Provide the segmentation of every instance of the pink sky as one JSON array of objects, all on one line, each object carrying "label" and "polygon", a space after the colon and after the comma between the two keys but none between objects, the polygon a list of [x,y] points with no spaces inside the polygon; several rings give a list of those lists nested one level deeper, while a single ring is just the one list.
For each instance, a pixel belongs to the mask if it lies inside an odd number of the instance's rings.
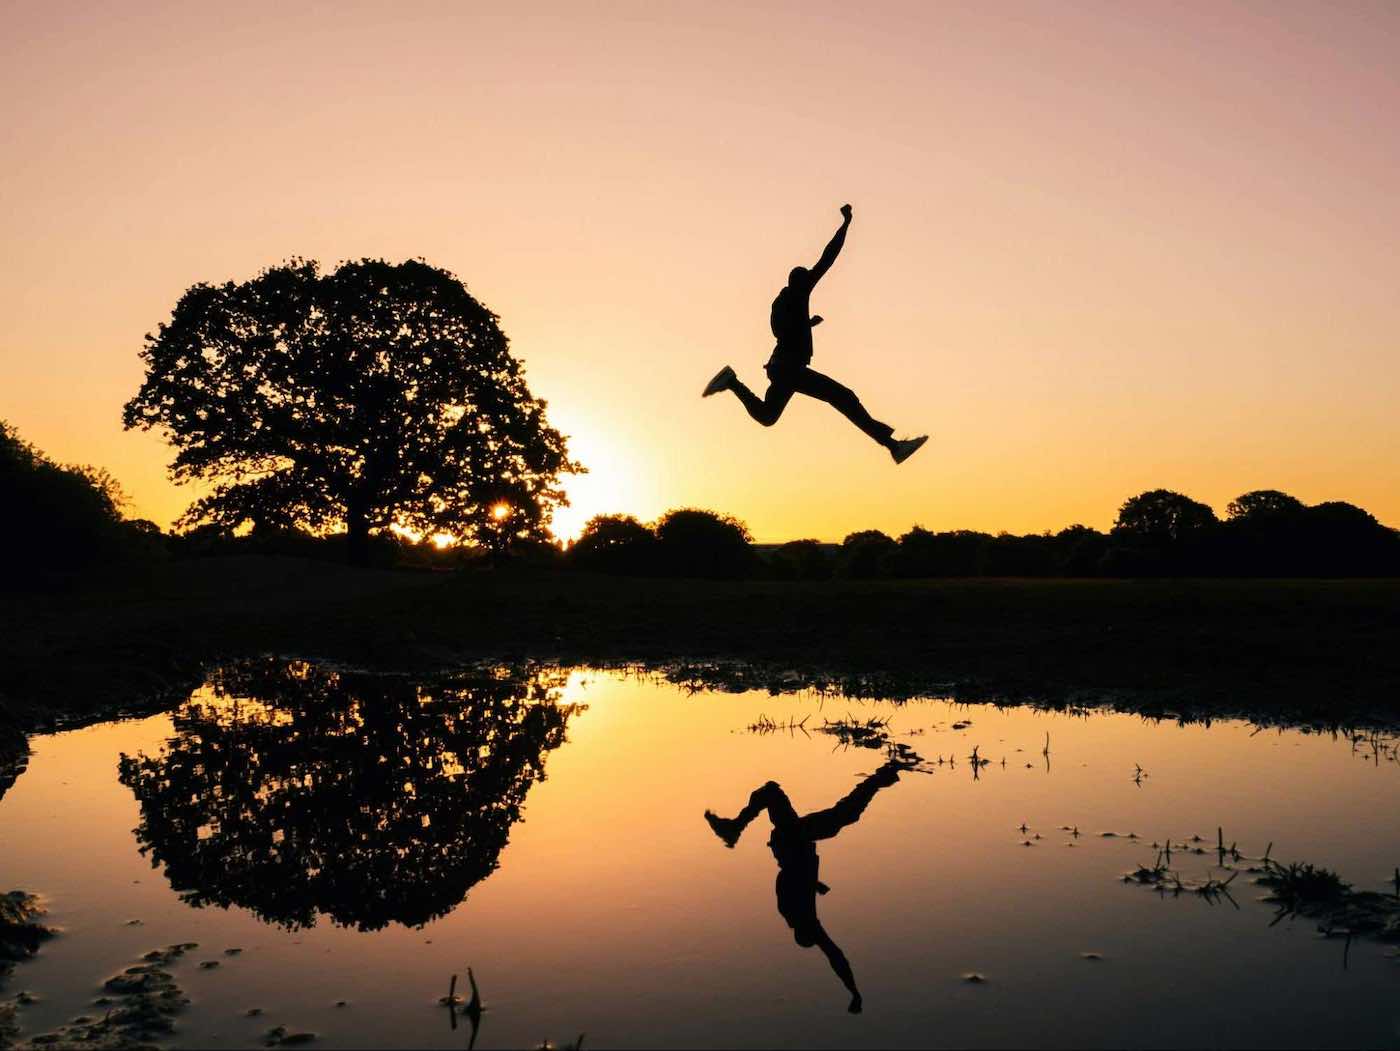
[{"label": "pink sky", "polygon": [[[1248,488],[1281,487],[1308,501],[1347,498],[1400,525],[1400,199],[1400,8],[1393,4],[546,4],[206,5],[8,3],[1,51],[0,415],[55,457],[109,467],[134,495],[133,512],[168,523],[194,495],[165,481],[166,446],[155,436],[121,432],[120,407],[140,383],[139,346],[190,283],[245,278],[286,258],[422,257],[455,272],[500,318],[537,391],[592,473],[574,482],[563,534],[604,509],[652,517],[672,506],[703,505],[738,514],[761,539],[838,538],[859,527],[1042,530],[1080,521],[1106,527],[1123,498],[1151,486],[1175,487],[1218,507]],[[775,429],[758,429],[729,397],[701,402],[698,388],[726,361],[756,385],[769,349],[767,306],[792,264],[814,261],[848,199],[857,209],[846,252],[816,294],[816,366],[855,388],[876,415],[933,441],[902,468],[825,406],[798,399]]]}]

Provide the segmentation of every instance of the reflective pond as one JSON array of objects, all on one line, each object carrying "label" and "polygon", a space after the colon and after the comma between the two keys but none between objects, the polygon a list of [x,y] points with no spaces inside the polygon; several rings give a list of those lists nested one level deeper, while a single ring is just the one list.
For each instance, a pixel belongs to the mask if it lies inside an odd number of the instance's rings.
[{"label": "reflective pond", "polygon": [[[102,983],[170,945],[190,946],[157,959],[189,1001],[162,1042],[193,1047],[244,1047],[306,1031],[323,1047],[515,1047],[573,1043],[582,1032],[585,1046],[1400,1046],[1400,965],[1381,918],[1367,931],[1339,913],[1287,914],[1255,880],[1297,860],[1334,870],[1374,905],[1393,892],[1400,851],[1400,770],[1392,738],[1262,729],[1240,720],[1193,726],[1115,714],[681,689],[659,678],[583,669],[477,672],[422,681],[272,659],[221,668],[174,713],[33,738],[30,765],[0,801],[0,884],[40,893],[60,934],[14,972],[3,995],[33,994],[17,1015],[26,1039],[111,1008]],[[467,1011],[469,966],[486,1010]],[[442,1006],[454,974],[463,1008]]]}]

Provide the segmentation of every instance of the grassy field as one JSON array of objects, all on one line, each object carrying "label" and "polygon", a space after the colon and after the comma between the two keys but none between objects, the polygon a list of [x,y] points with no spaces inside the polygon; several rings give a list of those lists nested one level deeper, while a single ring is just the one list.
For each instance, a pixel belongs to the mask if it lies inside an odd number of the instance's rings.
[{"label": "grassy field", "polygon": [[208,660],[265,652],[315,656],[386,668],[428,668],[479,658],[651,663],[733,661],[749,666],[739,681],[766,683],[786,669],[800,669],[806,681],[846,681],[877,692],[913,692],[951,683],[967,698],[1108,701],[1147,711],[1254,711],[1282,718],[1400,718],[1400,581],[1285,581],[959,580],[795,583],[625,579],[522,568],[445,573],[362,571],[295,559],[246,557],[166,564],[140,578],[42,596],[9,596],[0,601],[0,710],[12,730],[151,704],[184,690]]}]

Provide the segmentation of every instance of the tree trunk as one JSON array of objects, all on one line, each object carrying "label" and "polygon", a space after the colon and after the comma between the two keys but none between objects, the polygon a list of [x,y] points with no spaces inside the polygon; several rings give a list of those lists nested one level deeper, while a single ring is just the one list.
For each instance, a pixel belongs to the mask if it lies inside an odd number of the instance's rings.
[{"label": "tree trunk", "polygon": [[369,564],[369,531],[368,518],[362,498],[352,496],[347,505],[347,537],[348,543],[347,552],[349,565],[366,568]]}]

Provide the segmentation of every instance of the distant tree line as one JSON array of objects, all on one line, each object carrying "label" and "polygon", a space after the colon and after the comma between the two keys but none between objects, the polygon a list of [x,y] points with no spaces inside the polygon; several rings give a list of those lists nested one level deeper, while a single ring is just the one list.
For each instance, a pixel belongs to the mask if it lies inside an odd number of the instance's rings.
[{"label": "distant tree line", "polygon": [[575,568],[615,574],[738,578],[759,576],[787,580],[926,578],[935,577],[1137,577],[1170,576],[1341,577],[1400,575],[1400,532],[1383,525],[1363,509],[1341,501],[1308,505],[1278,490],[1253,490],[1230,502],[1223,522],[1208,505],[1160,488],[1134,496],[1121,505],[1114,527],[1106,533],[1078,524],[1053,533],[1019,535],[961,530],[934,532],[916,525],[897,539],[875,529],[851,533],[838,545],[805,538],[762,549],[754,546],[744,524],[729,516],[689,509],[669,512],[652,527],[624,514],[594,517],[564,559]]},{"label": "distant tree line", "polygon": [[[1209,506],[1176,492],[1158,488],[1127,499],[1108,533],[1077,524],[1053,533],[1019,535],[961,530],[935,532],[916,525],[898,538],[873,529],[852,533],[838,544],[803,538],[779,545],[756,545],[746,526],[733,516],[692,508],[671,510],[649,525],[629,515],[596,515],[569,547],[534,535],[517,535],[502,549],[492,537],[443,548],[387,530],[369,535],[356,560],[383,567],[454,569],[507,557],[542,566],[626,576],[798,580],[958,577],[1142,577],[1163,576],[1308,577],[1400,576],[1400,534],[1355,505],[1334,501],[1310,505],[1277,490],[1254,490],[1230,502],[1222,521]],[[345,561],[351,538],[343,531],[321,536],[284,523],[259,523],[247,531],[216,521],[165,534],[153,522],[123,518],[124,497],[114,478],[98,468],[59,465],[21,439],[11,426],[0,423],[0,547],[4,585],[50,584],[56,577],[87,577],[103,569],[158,560],[259,554]]]}]

